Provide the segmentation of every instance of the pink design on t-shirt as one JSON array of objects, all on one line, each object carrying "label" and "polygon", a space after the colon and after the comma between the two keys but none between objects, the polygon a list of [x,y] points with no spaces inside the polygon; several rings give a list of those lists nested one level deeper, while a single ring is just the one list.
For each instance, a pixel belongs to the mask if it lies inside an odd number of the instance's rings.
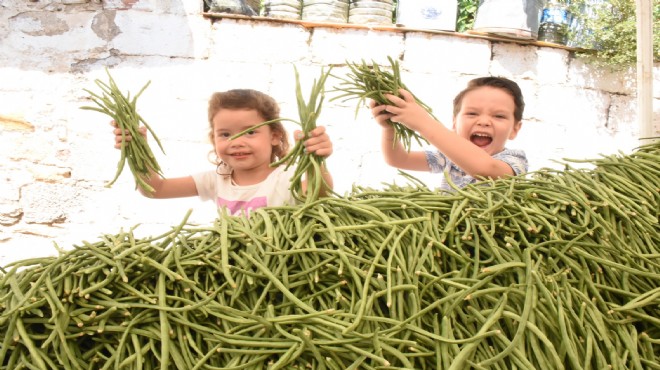
[{"label": "pink design on t-shirt", "polygon": [[232,215],[238,214],[241,211],[249,212],[249,211],[267,206],[267,197],[264,196],[260,197],[256,197],[250,200],[246,201],[241,201],[229,200],[218,197],[217,202],[218,207],[224,207],[228,209]]}]

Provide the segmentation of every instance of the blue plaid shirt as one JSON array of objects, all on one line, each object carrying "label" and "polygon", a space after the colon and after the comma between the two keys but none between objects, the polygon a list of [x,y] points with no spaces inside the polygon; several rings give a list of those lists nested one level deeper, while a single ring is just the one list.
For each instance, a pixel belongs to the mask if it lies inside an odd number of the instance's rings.
[{"label": "blue plaid shirt", "polygon": [[[448,170],[448,177],[457,187],[461,188],[466,186],[479,180],[467,174],[447,158],[444,154],[437,150],[425,150],[427,162],[432,173],[441,173]],[[510,149],[505,149],[492,157],[502,161],[510,165],[516,175],[526,173],[528,169],[528,161],[525,152],[521,150]],[[443,176],[441,180],[440,189],[451,191],[453,190],[447,181],[446,176]]]}]

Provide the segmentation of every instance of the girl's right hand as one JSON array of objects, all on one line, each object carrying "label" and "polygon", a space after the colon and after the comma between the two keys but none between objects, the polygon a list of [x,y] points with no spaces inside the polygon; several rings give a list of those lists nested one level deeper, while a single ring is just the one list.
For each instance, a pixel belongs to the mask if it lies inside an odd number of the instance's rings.
[{"label": "girl's right hand", "polygon": [[[132,137],[128,131],[125,131],[125,135],[123,135],[121,130],[113,119],[110,123],[114,128],[113,133],[115,136],[115,144],[114,146],[117,150],[122,148],[122,143],[124,140],[127,142],[131,141]],[[146,138],[146,127],[142,126],[138,129],[142,136]]]}]

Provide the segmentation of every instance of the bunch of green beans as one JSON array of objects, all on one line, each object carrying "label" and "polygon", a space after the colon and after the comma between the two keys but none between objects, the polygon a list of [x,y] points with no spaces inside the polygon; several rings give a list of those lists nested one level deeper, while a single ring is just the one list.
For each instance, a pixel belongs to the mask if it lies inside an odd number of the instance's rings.
[{"label": "bunch of green beans", "polygon": [[[375,62],[369,63],[363,60],[361,63],[353,62],[346,62],[350,72],[345,76],[334,76],[342,82],[335,89],[335,91],[342,93],[330,100],[344,99],[343,101],[354,99],[358,99],[358,103],[356,109],[356,116],[359,111],[369,99],[372,99],[380,105],[386,104],[393,105],[384,95],[388,94],[399,96],[399,89],[404,89],[410,91],[402,81],[399,62],[390,57],[387,58],[390,63],[389,70],[384,69]],[[413,138],[419,145],[428,144],[428,141],[414,131],[399,122],[392,122],[390,119],[389,122],[395,130],[395,142],[401,141],[408,152],[411,148]],[[426,109],[433,118],[432,109],[415,96],[416,102]]]},{"label": "bunch of green beans", "polygon": [[[100,94],[95,93],[88,89],[84,89],[89,95],[96,106],[84,106],[80,109],[95,111],[106,114],[112,118],[117,126],[122,132],[121,155],[114,178],[105,186],[109,187],[115,183],[127,163],[134,177],[137,189],[138,186],[146,192],[151,193],[154,189],[145,181],[154,173],[162,176],[162,171],[155,156],[146,140],[139,131],[140,124],[144,125],[151,134],[163,153],[163,148],[158,138],[147,123],[137,111],[136,105],[137,99],[149,85],[150,81],[131,99],[129,92],[124,96],[107,69],[106,70],[109,79],[108,84],[98,79],[94,82],[101,90]],[[125,139],[130,135],[130,140]]]},{"label": "bunch of green beans", "polygon": [[297,206],[260,208],[247,217],[222,215],[210,225],[180,224],[159,236],[137,237],[134,229],[104,236],[61,251],[61,255],[17,261],[4,267],[0,276],[0,369],[549,369],[658,369],[660,352],[660,143],[641,147],[630,155],[613,155],[587,161],[594,169],[574,168],[569,160],[564,170],[543,169],[530,175],[483,182],[449,193],[430,190],[419,181],[377,189],[356,186],[346,197],[330,197]]},{"label": "bunch of green beans", "polygon": [[[294,66],[296,85],[296,98],[299,116],[299,121],[288,119],[277,119],[277,121],[290,121],[299,124],[303,133],[303,138],[297,141],[293,149],[282,158],[272,163],[271,168],[284,164],[286,169],[293,165],[297,165],[291,180],[290,189],[297,200],[307,203],[315,201],[323,194],[331,191],[322,174],[325,169],[325,158],[305,151],[304,140],[309,138],[309,133],[317,127],[317,120],[320,115],[325,92],[324,88],[331,69],[326,72],[322,70],[319,79],[313,81],[308,101],[303,96],[298,69]],[[275,122],[271,120],[259,124],[234,135],[229,139],[235,139],[256,128]],[[302,181],[306,174],[307,188],[303,193]]]},{"label": "bunch of green beans", "polygon": [[[313,153],[305,153],[304,140],[309,138],[309,133],[317,127],[317,120],[320,115],[325,92],[325,84],[331,70],[325,71],[322,70],[319,79],[315,79],[312,84],[308,100],[306,102],[302,92],[299,74],[296,67],[294,66],[296,85],[296,99],[300,121],[299,121],[304,137],[298,141],[290,153],[275,164],[286,163],[287,168],[297,162],[295,173],[291,181],[291,190],[296,198],[307,203],[312,202],[318,199],[324,191],[332,191],[321,174],[325,167],[325,159]],[[304,194],[302,190],[302,181],[303,175],[306,175],[307,188]]]}]

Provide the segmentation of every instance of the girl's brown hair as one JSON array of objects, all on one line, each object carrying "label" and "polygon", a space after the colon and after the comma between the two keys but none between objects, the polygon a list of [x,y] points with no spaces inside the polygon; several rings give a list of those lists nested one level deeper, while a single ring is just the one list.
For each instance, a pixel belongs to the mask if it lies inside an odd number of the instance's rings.
[{"label": "girl's brown hair", "polygon": [[[264,122],[274,120],[280,118],[280,108],[276,101],[268,95],[259,91],[250,89],[235,89],[222,92],[213,93],[209,100],[208,111],[208,120],[210,125],[209,138],[213,144],[213,118],[221,109],[242,110],[255,110],[260,116],[264,118]],[[281,121],[277,121],[268,124],[271,130],[280,136],[281,140],[279,144],[272,146],[271,163],[284,157],[289,152],[289,143],[287,133]]]}]

